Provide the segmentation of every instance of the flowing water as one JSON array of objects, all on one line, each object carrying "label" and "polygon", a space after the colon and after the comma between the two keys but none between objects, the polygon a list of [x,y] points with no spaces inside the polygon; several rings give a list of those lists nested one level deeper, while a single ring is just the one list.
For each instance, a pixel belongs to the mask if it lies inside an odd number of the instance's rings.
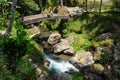
[{"label": "flowing water", "polygon": [[70,70],[71,69],[75,71],[80,71],[72,65],[69,61],[62,60],[60,59],[56,59],[49,55],[45,55],[45,58],[50,62],[49,69],[50,71],[54,70],[56,72],[65,72]]}]

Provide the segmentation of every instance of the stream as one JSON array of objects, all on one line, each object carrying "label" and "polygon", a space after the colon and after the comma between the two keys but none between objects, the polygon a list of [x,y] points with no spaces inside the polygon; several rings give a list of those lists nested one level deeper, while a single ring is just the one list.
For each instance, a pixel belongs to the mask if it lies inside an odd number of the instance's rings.
[{"label": "stream", "polygon": [[66,72],[72,69],[74,71],[80,71],[72,65],[69,61],[67,61],[60,59],[56,59],[54,58],[50,55],[46,54],[45,57],[50,63],[49,68],[48,67],[49,71],[60,72]]}]

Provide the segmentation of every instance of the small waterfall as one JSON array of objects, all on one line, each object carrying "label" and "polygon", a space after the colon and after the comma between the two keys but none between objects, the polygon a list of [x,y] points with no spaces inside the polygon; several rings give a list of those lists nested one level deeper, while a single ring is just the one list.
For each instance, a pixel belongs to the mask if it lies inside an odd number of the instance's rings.
[{"label": "small waterfall", "polygon": [[52,58],[50,55],[45,55],[45,57],[49,62],[50,60],[49,70],[52,71],[54,70],[56,72],[65,72],[70,70],[71,69],[75,71],[80,71],[76,68],[68,61],[61,60]]}]

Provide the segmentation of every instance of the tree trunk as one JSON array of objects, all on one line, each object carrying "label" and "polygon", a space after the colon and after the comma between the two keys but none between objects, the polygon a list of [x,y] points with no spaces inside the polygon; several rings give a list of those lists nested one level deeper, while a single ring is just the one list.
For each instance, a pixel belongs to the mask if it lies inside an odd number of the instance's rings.
[{"label": "tree trunk", "polygon": [[61,6],[63,6],[63,0],[61,0]]},{"label": "tree trunk", "polygon": [[38,3],[42,13],[43,10],[43,7],[42,0],[38,0]]},{"label": "tree trunk", "polygon": [[87,0],[86,1],[86,11],[88,11],[87,6],[87,2],[88,4]]},{"label": "tree trunk", "polygon": [[102,4],[103,0],[101,0],[100,3],[99,14],[100,17],[102,6]]},{"label": "tree trunk", "polygon": [[14,17],[16,9],[17,0],[13,0],[12,5],[11,12],[10,21],[7,29],[5,34],[9,36],[10,36],[10,35],[14,21]]},{"label": "tree trunk", "polygon": [[97,1],[94,0],[93,7],[95,12],[95,2]]}]

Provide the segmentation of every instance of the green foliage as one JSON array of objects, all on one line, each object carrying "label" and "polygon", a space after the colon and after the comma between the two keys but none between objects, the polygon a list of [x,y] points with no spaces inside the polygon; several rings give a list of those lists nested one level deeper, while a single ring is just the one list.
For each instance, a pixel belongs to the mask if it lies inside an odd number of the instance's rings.
[{"label": "green foliage", "polygon": [[56,5],[58,2],[58,0],[47,0],[47,4],[45,4],[44,9],[44,13],[47,13],[53,10],[53,9]]},{"label": "green foliage", "polygon": [[6,29],[7,26],[7,22],[6,22],[5,18],[0,15],[0,30],[2,30]]},{"label": "green foliage", "polygon": [[48,0],[48,5],[54,7],[56,5],[57,1],[58,0]]},{"label": "green foliage", "polygon": [[61,19],[58,20],[54,21],[52,21],[46,20],[41,23],[40,26],[42,26],[42,27],[50,30],[51,31],[55,31],[58,27],[62,27],[60,26],[61,22]]},{"label": "green foliage", "polygon": [[21,24],[17,24],[16,27],[16,37],[13,36],[9,37],[6,35],[2,36],[0,40],[0,45],[1,49],[0,47],[1,50],[0,51],[6,55],[6,59],[8,64],[7,63],[7,68],[13,71],[14,73],[14,68],[16,68],[16,64],[19,60],[19,59],[25,55],[26,54],[28,41],[26,38],[26,34],[22,27],[23,26],[18,26]]},{"label": "green foliage", "polygon": [[[74,32],[78,33],[81,32],[81,23],[78,18],[77,20],[75,20],[65,24],[67,27],[66,28],[68,32]],[[64,32],[64,31],[63,30],[63,32]]]},{"label": "green foliage", "polygon": [[35,2],[36,1],[30,0],[18,0],[18,4],[17,2],[18,6],[20,6],[20,8],[18,10],[20,13],[26,15],[35,14],[40,10],[38,6]]},{"label": "green foliage", "polygon": [[28,56],[33,59],[34,62],[38,64],[43,64],[44,60],[43,62],[44,59],[43,50],[41,46],[34,41],[32,40],[31,39],[29,44],[28,51]]},{"label": "green foliage", "polygon": [[74,42],[71,44],[75,51],[76,52],[80,50],[88,50],[91,46],[91,41],[88,40],[90,39],[88,39],[86,34],[80,34],[73,33],[69,34],[66,36],[70,35],[74,36]]},{"label": "green foliage", "polygon": [[81,76],[80,72],[74,72],[76,73],[72,74],[72,80],[83,80],[83,76]]},{"label": "green foliage", "polygon": [[[6,35],[1,37],[0,40],[0,79],[5,80],[32,80],[36,78],[35,68],[33,67],[31,63],[26,60],[28,59],[23,59],[23,56],[25,56],[27,52],[28,52],[30,47],[34,47],[32,46],[27,45],[29,44],[29,39],[22,25],[18,23],[16,23],[15,27],[13,31],[15,32],[13,33],[12,33],[11,37],[6,36]],[[38,59],[42,60],[39,58],[38,58]]]},{"label": "green foliage", "polygon": [[36,77],[36,71],[32,64],[28,61],[25,59],[21,59],[21,60],[18,65],[18,67],[19,73],[17,74],[16,75],[17,78],[21,80],[34,80]]},{"label": "green foliage", "polygon": [[112,0],[113,6],[112,4],[112,9],[116,9],[119,10],[120,8],[120,4],[119,6],[120,2],[119,0]]}]

